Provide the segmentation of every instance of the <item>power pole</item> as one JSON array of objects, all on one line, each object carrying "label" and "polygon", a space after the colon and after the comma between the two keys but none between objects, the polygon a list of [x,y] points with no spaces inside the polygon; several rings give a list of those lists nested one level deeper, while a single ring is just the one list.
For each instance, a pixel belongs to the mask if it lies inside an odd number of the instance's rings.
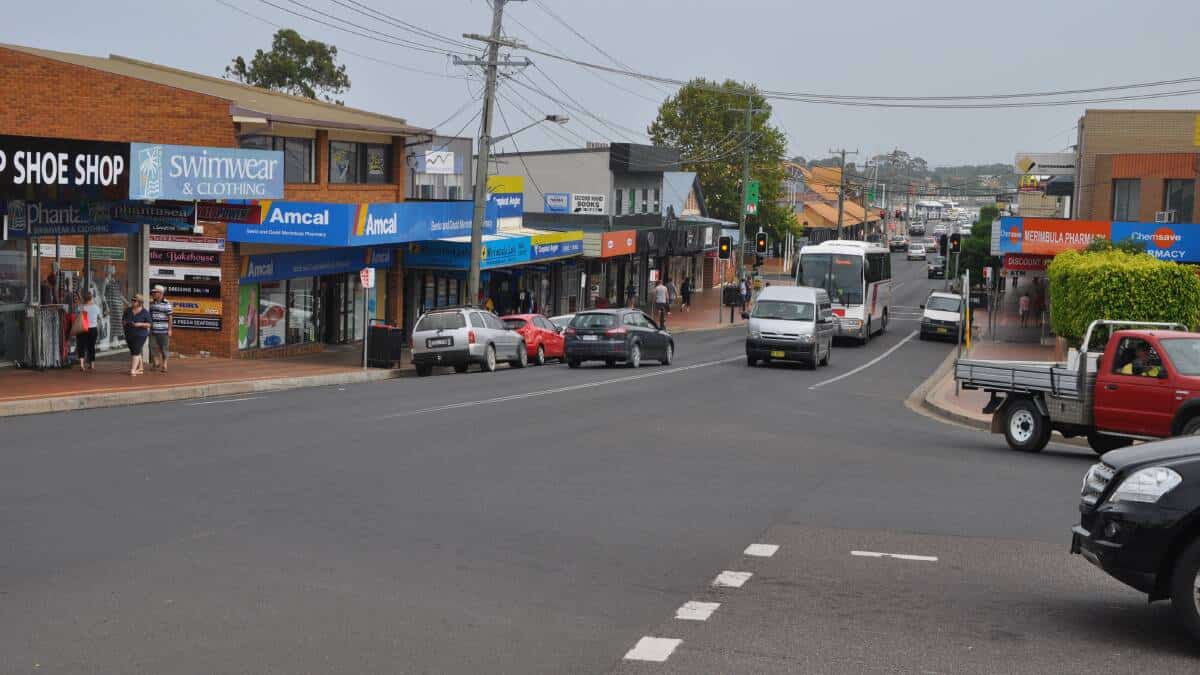
[{"label": "power pole", "polygon": [[[848,152],[845,148],[838,150],[830,150],[830,154],[840,154],[840,166],[837,221],[836,239],[842,239],[843,235],[845,180],[845,159]],[[854,155],[858,155],[858,150],[848,153]]]},{"label": "power pole", "polygon": [[739,240],[736,248],[737,254],[737,278],[740,280],[744,278],[744,256],[747,214],[746,209],[749,194],[751,145],[752,133],[752,114],[759,112],[766,112],[766,109],[754,109],[753,104],[753,93],[747,92],[746,96],[747,100],[745,109],[730,108],[731,112],[744,112],[745,128],[746,137],[744,141],[742,182],[741,203],[739,207]]},{"label": "power pole", "polygon": [[[486,212],[487,180],[491,141],[492,114],[496,87],[499,50],[502,43],[501,32],[503,7],[509,2],[522,0],[493,0],[493,15],[490,35],[486,38],[475,34],[463,34],[467,38],[485,42],[487,46],[486,63],[477,59],[468,61],[455,57],[455,63],[459,65],[483,65],[486,74],[483,100],[482,121],[479,139],[473,195],[473,210],[468,288],[468,303],[479,303],[480,285],[480,270],[483,229]],[[528,59],[522,64],[507,62],[503,65],[528,65]]]}]

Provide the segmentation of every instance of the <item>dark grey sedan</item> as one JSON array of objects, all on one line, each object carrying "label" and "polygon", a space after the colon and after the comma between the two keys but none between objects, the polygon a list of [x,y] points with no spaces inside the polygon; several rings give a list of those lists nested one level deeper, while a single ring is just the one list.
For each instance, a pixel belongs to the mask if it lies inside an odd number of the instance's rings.
[{"label": "dark grey sedan", "polygon": [[642,311],[635,309],[605,309],[583,312],[575,315],[565,332],[565,355],[569,367],[578,368],[585,361],[602,361],[611,366],[621,361],[632,368],[638,368],[644,360],[656,360],[666,366],[672,362],[675,350],[673,339],[668,331],[660,327]]}]

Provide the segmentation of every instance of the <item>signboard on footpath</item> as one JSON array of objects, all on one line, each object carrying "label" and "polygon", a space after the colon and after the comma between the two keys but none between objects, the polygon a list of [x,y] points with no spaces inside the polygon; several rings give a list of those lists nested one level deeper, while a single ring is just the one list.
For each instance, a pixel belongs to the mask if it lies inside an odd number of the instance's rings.
[{"label": "signboard on footpath", "polygon": [[191,236],[177,232],[177,234],[151,234],[149,244],[151,284],[165,286],[164,297],[173,305],[173,327],[180,329],[205,330],[221,330],[224,306],[221,296],[221,256],[225,248],[225,240],[217,237]]}]

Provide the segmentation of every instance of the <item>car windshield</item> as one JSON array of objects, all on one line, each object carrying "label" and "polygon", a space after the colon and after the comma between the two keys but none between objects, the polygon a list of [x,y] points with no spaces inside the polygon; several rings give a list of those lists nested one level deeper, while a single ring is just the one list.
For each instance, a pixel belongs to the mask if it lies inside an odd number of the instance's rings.
[{"label": "car windshield", "polygon": [[550,320],[556,327],[561,328],[565,327],[571,323],[573,316],[557,316],[559,317],[554,317]]},{"label": "car windshield", "polygon": [[923,244],[911,244],[910,246],[910,250],[917,251],[921,251],[925,248]]},{"label": "car windshield", "polygon": [[1162,346],[1175,370],[1186,376],[1200,376],[1200,338],[1171,338],[1161,340]]},{"label": "car windshield", "polygon": [[576,315],[571,324],[573,328],[592,329],[604,329],[614,327],[617,323],[617,316],[610,314],[582,314]]},{"label": "car windshield", "polygon": [[522,319],[504,319],[504,324],[506,329],[513,330],[518,330],[522,328],[526,325],[526,321]]},{"label": "car windshield", "polygon": [[942,296],[933,296],[928,299],[926,306],[927,309],[937,311],[960,312],[961,300],[957,298],[953,298]]},{"label": "car windshield", "polygon": [[752,318],[797,321],[812,321],[814,316],[814,307],[812,303],[795,302],[775,300],[759,300],[754,306],[752,313]]},{"label": "car windshield", "polygon": [[823,253],[808,253],[801,256],[801,285],[824,289],[829,293],[832,302],[845,305],[862,304],[864,280],[863,273],[863,258],[851,255]]},{"label": "car windshield", "polygon": [[464,316],[459,312],[438,312],[440,313],[429,314],[421,318],[414,330],[418,332],[423,331],[450,330],[464,328],[466,325]]}]

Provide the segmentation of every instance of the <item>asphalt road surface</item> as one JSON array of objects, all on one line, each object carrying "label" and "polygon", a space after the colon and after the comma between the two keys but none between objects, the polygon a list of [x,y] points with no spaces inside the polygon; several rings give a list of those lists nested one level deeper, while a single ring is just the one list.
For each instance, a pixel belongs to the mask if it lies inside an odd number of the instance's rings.
[{"label": "asphalt road surface", "polygon": [[[1152,605],[1066,551],[1081,477],[1094,458],[1086,449],[1056,444],[1040,455],[1013,454],[995,437],[942,423],[909,410],[903,402],[943,361],[953,346],[916,341],[915,311],[934,282],[897,254],[895,314],[887,333],[865,347],[838,345],[829,368],[746,367],[740,330],[681,334],[672,367],[568,369],[561,365],[249,396],[5,419],[0,428],[0,673],[396,673],[1197,672],[1197,651],[1175,629],[1166,606]],[[779,546],[769,557],[744,554],[755,543]],[[665,661],[625,660],[628,653]]]}]

